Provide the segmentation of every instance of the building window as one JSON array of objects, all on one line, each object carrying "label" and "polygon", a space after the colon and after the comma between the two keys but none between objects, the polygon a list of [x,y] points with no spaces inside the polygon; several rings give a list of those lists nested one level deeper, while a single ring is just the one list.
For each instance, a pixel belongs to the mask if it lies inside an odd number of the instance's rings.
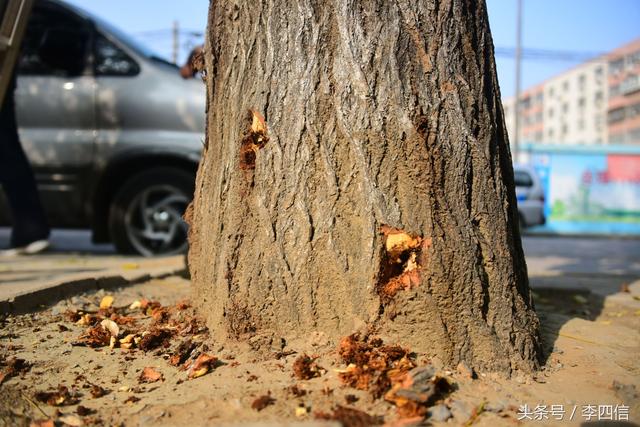
[{"label": "building window", "polygon": [[628,107],[627,108],[626,118],[632,118],[637,116],[640,115],[640,103],[637,103]]},{"label": "building window", "polygon": [[548,129],[547,134],[547,135],[549,139],[553,139],[554,137],[554,130],[552,129]]},{"label": "building window", "polygon": [[553,108],[549,108],[547,112],[547,116],[550,118],[553,118],[554,114],[554,110]]},{"label": "building window", "polygon": [[610,74],[615,75],[621,73],[624,69],[624,58],[622,58],[609,62],[609,70]]},{"label": "building window", "polygon": [[580,97],[578,101],[578,105],[580,108],[584,108],[586,103],[585,99],[584,97]]},{"label": "building window", "polygon": [[614,97],[620,95],[620,85],[617,84],[615,85],[610,86],[609,93],[610,91],[610,97]]},{"label": "building window", "polygon": [[569,82],[568,80],[563,82],[563,90],[564,92],[568,92],[569,90]]},{"label": "building window", "polygon": [[598,82],[599,81],[602,79],[603,75],[603,68],[602,66],[598,66],[594,71],[595,78]]},{"label": "building window", "polygon": [[602,115],[598,114],[597,114],[594,121],[595,125],[596,131],[601,131],[603,127],[603,119]]},{"label": "building window", "polygon": [[565,122],[563,125],[562,123],[561,134],[562,136],[566,135],[568,132],[568,126]]},{"label": "building window", "polygon": [[614,135],[610,135],[610,143],[615,144],[620,144],[624,142],[624,134],[612,134]]},{"label": "building window", "polygon": [[640,142],[640,126],[636,128],[632,129],[628,132],[627,137],[627,142],[632,143],[636,143]]},{"label": "building window", "polygon": [[586,84],[586,76],[583,74],[582,73],[579,77],[578,82],[579,89],[580,91],[584,91]]},{"label": "building window", "polygon": [[639,89],[640,89],[640,84],[638,79],[638,75],[631,75],[626,78],[620,85],[620,92],[623,94],[627,94],[635,91]]},{"label": "building window", "polygon": [[543,93],[541,92],[537,94],[535,99],[535,103],[539,105],[543,103]]},{"label": "building window", "polygon": [[601,91],[597,91],[594,96],[594,102],[597,107],[601,106],[603,101],[603,94]]},{"label": "building window", "polygon": [[569,109],[569,106],[567,102],[566,102],[562,104],[562,111],[564,114],[568,113]]},{"label": "building window", "polygon": [[550,87],[548,90],[548,95],[551,99],[554,95],[554,91],[555,92],[553,87]]},{"label": "building window", "polygon": [[583,131],[585,127],[585,123],[584,119],[579,119],[577,125],[577,127],[579,131]]},{"label": "building window", "polygon": [[625,118],[625,109],[626,108],[622,107],[609,111],[608,116],[608,123],[616,123],[624,120]]}]

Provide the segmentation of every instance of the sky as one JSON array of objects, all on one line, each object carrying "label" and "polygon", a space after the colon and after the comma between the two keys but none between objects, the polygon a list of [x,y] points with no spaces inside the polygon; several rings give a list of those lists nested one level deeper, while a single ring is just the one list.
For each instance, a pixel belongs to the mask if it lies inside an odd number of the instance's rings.
[{"label": "sky", "polygon": [[[572,67],[589,58],[608,51],[640,37],[640,0],[523,0],[523,22],[522,39],[525,58],[522,63],[522,89],[537,84]],[[183,61],[192,46],[203,39],[192,34],[205,32],[209,2],[205,0],[92,0],[66,0],[101,17],[131,34],[169,60],[172,54],[172,43],[171,30],[174,21],[178,22],[181,32],[179,61]],[[517,0],[487,0],[490,24],[496,52],[496,61],[502,97],[512,96],[515,92],[515,61],[512,54],[515,46]]]}]

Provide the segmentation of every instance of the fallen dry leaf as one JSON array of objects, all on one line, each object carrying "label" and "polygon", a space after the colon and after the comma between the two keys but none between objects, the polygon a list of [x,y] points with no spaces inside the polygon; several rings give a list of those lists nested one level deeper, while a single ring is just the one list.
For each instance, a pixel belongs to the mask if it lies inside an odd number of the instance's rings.
[{"label": "fallen dry leaf", "polygon": [[140,317],[127,316],[123,316],[116,313],[112,313],[114,314],[111,314],[110,319],[117,323],[115,324],[122,325],[135,325],[140,318]]},{"label": "fallen dry leaf", "polygon": [[316,358],[312,358],[305,354],[300,356],[294,361],[293,365],[293,369],[295,377],[300,380],[308,380],[315,377],[320,377],[322,369],[315,362]]},{"label": "fallen dry leaf", "polygon": [[125,403],[135,403],[141,400],[141,399],[137,397],[132,395],[133,396],[129,396],[124,402]]},{"label": "fallen dry leaf", "polygon": [[35,398],[40,401],[49,405],[54,406],[59,406],[76,404],[78,400],[75,396],[71,394],[66,386],[60,385],[57,391],[49,391],[43,392],[43,391],[35,393]]},{"label": "fallen dry leaf", "polygon": [[100,309],[107,309],[111,307],[113,303],[114,299],[114,297],[110,295],[107,295],[102,298],[100,303],[99,306]]},{"label": "fallen dry leaf", "polygon": [[58,418],[58,421],[61,422],[66,425],[74,427],[80,427],[84,425],[83,421],[78,417],[74,415],[63,415]]},{"label": "fallen dry leaf", "polygon": [[77,346],[102,347],[109,345],[111,340],[111,333],[107,330],[101,325],[96,325],[86,330],[76,341],[72,342],[72,345]]},{"label": "fallen dry leaf", "polygon": [[49,419],[45,420],[37,420],[31,421],[30,426],[31,427],[55,427],[55,423],[52,419]]},{"label": "fallen dry leaf", "polygon": [[82,314],[77,311],[68,309],[68,311],[67,309],[63,315],[63,317],[68,321],[74,323],[78,322],[82,316]]},{"label": "fallen dry leaf", "polygon": [[296,417],[304,417],[308,412],[307,408],[304,406],[297,406],[295,410],[295,413]]},{"label": "fallen dry leaf", "polygon": [[205,353],[201,353],[198,357],[188,370],[188,378],[191,379],[197,378],[207,373],[214,368],[214,366],[217,360],[216,356],[211,356]]},{"label": "fallen dry leaf", "polygon": [[346,404],[352,404],[358,401],[359,399],[358,397],[352,394],[348,394],[344,396]]},{"label": "fallen dry leaf", "polygon": [[435,401],[451,391],[451,386],[446,378],[436,375],[435,369],[430,365],[417,367],[394,378],[394,385],[385,395],[385,399],[398,407],[398,415],[402,418],[407,418],[422,417],[426,416],[428,407],[432,405]]},{"label": "fallen dry leaf", "polygon": [[127,349],[129,349],[133,347],[136,342],[136,338],[140,339],[134,334],[129,334],[123,338],[119,340],[119,344],[120,348]]},{"label": "fallen dry leaf", "polygon": [[306,395],[307,393],[308,392],[297,385],[293,385],[289,387],[288,386],[287,391],[296,397],[301,397]]},{"label": "fallen dry leaf", "polygon": [[90,415],[95,412],[95,410],[85,407],[81,405],[78,405],[76,409],[76,413],[79,415],[84,417],[85,416]]},{"label": "fallen dry leaf", "polygon": [[338,371],[339,377],[343,384],[357,389],[369,391],[375,399],[385,394],[387,390],[391,388],[394,378],[406,373],[416,365],[409,359],[409,351],[399,346],[393,346],[383,345],[382,339],[362,337],[358,334],[354,334],[342,339],[338,351],[343,362],[349,364],[346,369]]},{"label": "fallen dry leaf", "polygon": [[161,346],[169,345],[169,339],[172,335],[170,330],[164,329],[154,328],[144,333],[141,339],[137,344],[140,349],[147,351],[152,350]]},{"label": "fallen dry leaf", "polygon": [[90,389],[90,393],[93,398],[99,398],[109,393],[109,390],[105,389],[98,385],[93,384]]},{"label": "fallen dry leaf", "polygon": [[269,395],[263,395],[254,400],[251,406],[253,410],[260,411],[266,408],[267,406],[272,405],[275,403],[275,399],[274,399]]},{"label": "fallen dry leaf", "polygon": [[101,326],[107,330],[108,330],[112,337],[113,337],[117,338],[120,332],[119,326],[112,320],[108,319],[103,319],[100,323]]},{"label": "fallen dry leaf", "polygon": [[168,321],[169,320],[170,314],[168,308],[164,307],[159,307],[151,309],[151,315],[155,322],[158,323],[164,323]]},{"label": "fallen dry leaf", "polygon": [[187,339],[181,342],[169,361],[172,366],[178,366],[184,363],[188,360],[191,355],[192,351],[198,346],[195,342],[194,344],[191,339]]},{"label": "fallen dry leaf", "polygon": [[163,380],[163,375],[152,367],[145,367],[140,375],[138,379],[140,383],[151,383]]},{"label": "fallen dry leaf", "polygon": [[177,303],[176,304],[176,309],[181,311],[191,307],[191,306],[188,300],[182,300]]},{"label": "fallen dry leaf", "polygon": [[334,408],[332,413],[316,412],[315,417],[316,419],[331,420],[339,421],[344,427],[365,427],[383,424],[384,420],[382,417],[369,415],[365,412],[352,408],[338,405]]},{"label": "fallen dry leaf", "polygon": [[23,374],[29,370],[31,365],[23,359],[17,358],[14,357],[1,364],[5,366],[0,372],[0,385],[6,380],[10,378],[19,374]]}]

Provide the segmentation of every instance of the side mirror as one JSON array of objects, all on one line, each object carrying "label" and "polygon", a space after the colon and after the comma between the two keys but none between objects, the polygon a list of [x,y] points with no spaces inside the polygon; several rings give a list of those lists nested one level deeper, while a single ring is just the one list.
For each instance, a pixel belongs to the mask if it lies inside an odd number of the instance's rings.
[{"label": "side mirror", "polygon": [[63,71],[70,76],[76,76],[81,74],[85,70],[87,47],[90,36],[88,31],[80,29],[54,28],[46,31],[42,37],[38,51],[39,56],[43,62],[54,69]]}]

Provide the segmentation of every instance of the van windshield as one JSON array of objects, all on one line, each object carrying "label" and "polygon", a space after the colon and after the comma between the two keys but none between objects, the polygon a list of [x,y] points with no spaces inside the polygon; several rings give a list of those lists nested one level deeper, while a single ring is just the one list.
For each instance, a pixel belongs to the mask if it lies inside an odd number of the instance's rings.
[{"label": "van windshield", "polygon": [[128,34],[106,21],[96,16],[92,16],[92,18],[97,25],[99,27],[116,38],[139,55],[149,58],[155,57],[159,57],[159,55],[149,48],[136,40]]}]

